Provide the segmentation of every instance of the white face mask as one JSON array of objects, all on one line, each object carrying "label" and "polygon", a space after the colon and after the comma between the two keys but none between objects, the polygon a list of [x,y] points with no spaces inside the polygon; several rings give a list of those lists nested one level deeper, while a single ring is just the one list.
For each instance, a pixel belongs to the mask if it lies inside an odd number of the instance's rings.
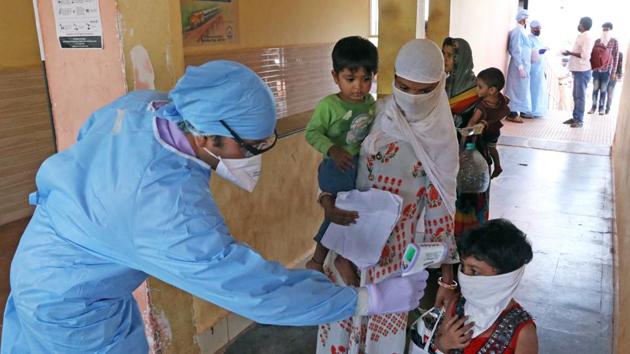
[{"label": "white face mask", "polygon": [[203,147],[204,150],[212,156],[218,159],[219,162],[216,168],[216,173],[224,179],[251,193],[254,189],[257,183],[261,173],[262,163],[261,155],[256,155],[247,158],[231,159],[222,158],[214,154],[207,148]]},{"label": "white face mask", "polygon": [[442,80],[439,85],[430,92],[422,94],[413,95],[405,92],[400,89],[394,84],[393,87],[393,96],[396,103],[403,112],[407,121],[413,122],[421,120],[429,115],[438,105],[440,93],[444,90],[444,80]]},{"label": "white face mask", "polygon": [[477,336],[492,326],[492,325],[510,302],[524,273],[525,266],[524,266],[512,272],[493,276],[470,276],[463,273],[460,268],[458,275],[462,295],[466,300],[464,307],[464,311],[465,315],[469,316],[469,322],[475,322],[473,329],[473,337]]}]

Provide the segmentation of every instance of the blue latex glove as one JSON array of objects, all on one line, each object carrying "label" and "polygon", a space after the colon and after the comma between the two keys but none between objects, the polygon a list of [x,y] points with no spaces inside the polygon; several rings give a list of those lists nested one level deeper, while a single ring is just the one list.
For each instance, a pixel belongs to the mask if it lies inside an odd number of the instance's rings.
[{"label": "blue latex glove", "polygon": [[368,315],[382,314],[404,312],[410,311],[418,306],[423,295],[428,277],[428,273],[426,270],[415,274],[404,277],[399,276],[386,279],[378,283],[367,285],[368,295]]}]

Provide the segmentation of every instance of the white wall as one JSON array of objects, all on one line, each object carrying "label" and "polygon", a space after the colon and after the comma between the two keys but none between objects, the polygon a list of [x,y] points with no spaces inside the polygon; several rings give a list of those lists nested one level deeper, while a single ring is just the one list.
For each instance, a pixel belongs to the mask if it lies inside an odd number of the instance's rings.
[{"label": "white wall", "polygon": [[475,66],[475,73],[489,67],[496,67],[506,72],[508,60],[507,47],[508,32],[516,25],[515,16],[518,9],[518,0],[451,0],[450,36],[464,38],[470,43],[473,53],[473,58]]}]

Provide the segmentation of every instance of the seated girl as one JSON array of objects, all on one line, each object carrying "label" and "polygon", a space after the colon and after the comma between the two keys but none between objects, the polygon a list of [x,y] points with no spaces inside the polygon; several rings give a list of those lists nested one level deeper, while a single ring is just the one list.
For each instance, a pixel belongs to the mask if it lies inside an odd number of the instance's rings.
[{"label": "seated girl", "polygon": [[447,306],[447,315],[441,322],[434,345],[440,352],[453,354],[494,353],[517,354],[538,354],[538,347],[536,329],[533,318],[512,298],[523,276],[525,265],[532,260],[532,249],[523,232],[506,219],[495,219],[463,234],[457,242],[461,263],[458,275],[461,289],[461,297]]}]

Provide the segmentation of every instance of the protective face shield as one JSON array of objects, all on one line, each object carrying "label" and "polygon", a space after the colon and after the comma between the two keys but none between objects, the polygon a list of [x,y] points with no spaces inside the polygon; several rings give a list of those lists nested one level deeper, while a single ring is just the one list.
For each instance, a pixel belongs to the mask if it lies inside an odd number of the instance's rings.
[{"label": "protective face shield", "polygon": [[250,157],[237,159],[228,159],[217,156],[208,149],[204,147],[203,148],[206,152],[219,160],[219,162],[216,168],[216,173],[221,177],[243,189],[251,193],[254,190],[260,176],[262,167],[262,160],[261,155],[255,155]]}]

